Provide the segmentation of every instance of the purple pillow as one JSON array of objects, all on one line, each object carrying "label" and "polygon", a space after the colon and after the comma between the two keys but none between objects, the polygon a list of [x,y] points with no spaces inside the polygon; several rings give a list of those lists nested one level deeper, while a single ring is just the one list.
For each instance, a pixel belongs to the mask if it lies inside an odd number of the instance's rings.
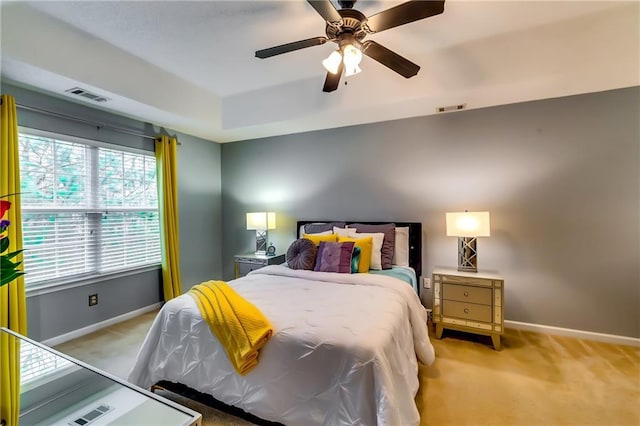
[{"label": "purple pillow", "polygon": [[351,260],[355,242],[344,242],[340,243],[334,242],[323,242],[319,245],[315,268],[314,271],[326,272],[351,273]]},{"label": "purple pillow", "polygon": [[325,223],[311,223],[304,225],[304,232],[308,234],[312,234],[319,233],[327,231],[333,231],[333,227],[345,228],[345,222],[327,222]]},{"label": "purple pillow", "polygon": [[317,249],[315,245],[311,240],[305,239],[298,239],[293,242],[288,249],[286,255],[286,260],[288,265],[291,269],[312,270],[314,269],[315,262],[317,254]]},{"label": "purple pillow", "polygon": [[395,249],[395,224],[392,223],[376,225],[364,224],[354,224],[348,224],[348,228],[356,228],[357,232],[368,233],[385,233],[381,253],[381,257],[382,269],[391,269],[392,265],[392,261]]}]

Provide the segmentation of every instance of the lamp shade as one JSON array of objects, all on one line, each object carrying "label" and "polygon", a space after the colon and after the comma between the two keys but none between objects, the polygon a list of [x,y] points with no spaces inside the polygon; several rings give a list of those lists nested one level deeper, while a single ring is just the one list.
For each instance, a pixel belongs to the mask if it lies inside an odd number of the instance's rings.
[{"label": "lamp shade", "polygon": [[490,215],[488,211],[483,212],[446,212],[446,226],[447,236],[468,237],[486,237],[490,236]]},{"label": "lamp shade", "polygon": [[361,72],[359,65],[362,59],[362,52],[358,48],[351,44],[347,44],[343,49],[343,61],[346,69],[344,75],[348,77],[357,74]]},{"label": "lamp shade", "polygon": [[352,66],[354,67],[350,67],[346,68],[345,72],[345,76],[348,77],[355,75],[361,72],[362,71],[360,67],[357,65]]},{"label": "lamp shade", "polygon": [[337,74],[339,69],[340,64],[342,60],[342,56],[339,51],[333,51],[330,56],[323,60],[322,63],[326,70],[333,74]]},{"label": "lamp shade", "polygon": [[274,212],[252,212],[246,214],[246,230],[259,230],[276,229],[276,218]]},{"label": "lamp shade", "polygon": [[355,46],[351,44],[347,44],[343,49],[343,62],[346,67],[354,67],[360,64],[363,56],[361,51]]}]

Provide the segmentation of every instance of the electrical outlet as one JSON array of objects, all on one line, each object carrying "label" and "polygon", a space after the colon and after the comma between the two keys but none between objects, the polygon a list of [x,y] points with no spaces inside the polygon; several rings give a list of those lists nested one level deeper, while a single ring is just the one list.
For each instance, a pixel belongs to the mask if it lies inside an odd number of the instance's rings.
[{"label": "electrical outlet", "polygon": [[92,294],[88,296],[89,302],[89,306],[93,306],[98,304],[98,295],[96,294]]},{"label": "electrical outlet", "polygon": [[426,277],[424,278],[423,279],[423,288],[428,289],[432,288],[431,287],[431,279]]}]

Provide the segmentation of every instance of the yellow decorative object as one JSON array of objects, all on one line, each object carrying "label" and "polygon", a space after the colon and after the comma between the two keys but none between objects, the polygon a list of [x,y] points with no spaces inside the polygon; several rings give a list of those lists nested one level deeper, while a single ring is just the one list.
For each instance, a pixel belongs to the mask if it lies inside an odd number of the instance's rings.
[{"label": "yellow decorative object", "polygon": [[360,258],[358,265],[358,273],[365,273],[369,272],[373,243],[373,237],[358,238],[346,237],[339,237],[338,242],[355,242],[355,247],[359,247],[361,251]]},{"label": "yellow decorative object", "polygon": [[[12,207],[6,213],[5,219],[10,221],[11,225],[5,231],[10,242],[8,252],[19,251],[23,246],[21,218],[20,181],[18,143],[18,125],[15,100],[12,96],[2,95],[0,109],[0,194],[7,195],[12,193]],[[7,334],[3,333],[0,339],[0,421],[5,421],[7,425],[14,426],[18,424],[20,401],[20,368],[19,345],[15,339],[11,343]],[[0,287],[0,327],[4,327],[25,335],[27,334],[26,313],[26,301],[23,275]],[[18,254],[12,261],[22,262],[22,254]]]},{"label": "yellow decorative object", "polygon": [[178,209],[177,186],[177,139],[163,135],[156,138],[155,143],[156,164],[158,184],[157,183],[160,218],[163,286],[165,302],[182,294],[180,269],[179,244]]},{"label": "yellow decorative object", "polygon": [[303,234],[303,238],[311,240],[316,246],[320,246],[320,242],[337,242],[338,235],[334,234],[329,234],[325,235],[317,234]]},{"label": "yellow decorative object", "polygon": [[194,299],[203,317],[209,325],[212,332],[218,339],[225,349],[228,357],[238,374],[245,375],[258,364],[259,351],[273,334],[273,329],[268,319],[251,303],[239,295],[226,283],[222,281],[207,281],[193,287],[188,292]]}]

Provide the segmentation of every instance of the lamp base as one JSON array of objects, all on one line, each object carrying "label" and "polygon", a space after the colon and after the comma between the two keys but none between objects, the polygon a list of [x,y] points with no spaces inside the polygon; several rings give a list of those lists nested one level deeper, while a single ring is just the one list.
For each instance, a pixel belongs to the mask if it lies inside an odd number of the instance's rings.
[{"label": "lamp base", "polygon": [[476,237],[458,237],[458,271],[471,272],[477,272],[477,254]]},{"label": "lamp base", "polygon": [[256,230],[256,249],[255,254],[258,255],[266,255],[267,243],[267,230]]}]

